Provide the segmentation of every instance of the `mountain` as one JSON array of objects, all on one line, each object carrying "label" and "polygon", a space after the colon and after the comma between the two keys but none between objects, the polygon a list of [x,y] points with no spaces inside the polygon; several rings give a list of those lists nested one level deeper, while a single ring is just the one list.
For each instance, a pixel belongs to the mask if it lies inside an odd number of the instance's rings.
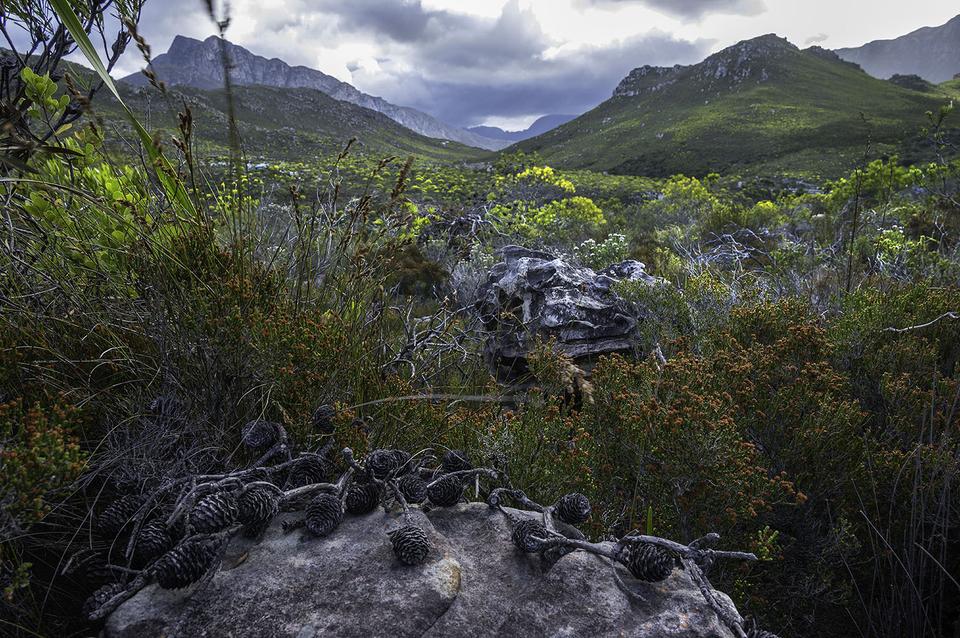
[{"label": "mountain", "polygon": [[833,177],[848,171],[862,156],[869,140],[873,154],[898,152],[908,158],[922,148],[918,133],[929,109],[935,111],[944,101],[944,91],[918,91],[872,77],[834,53],[818,47],[802,51],[784,39],[771,34],[738,43],[711,56],[697,65],[666,67],[645,66],[633,70],[617,87],[611,98],[589,112],[538,137],[519,142],[513,148],[530,152],[537,151],[552,165],[643,175],[702,174],[713,172],[775,173]]},{"label": "mountain", "polygon": [[950,80],[960,72],[960,14],[942,26],[921,28],[906,35],[890,40],[877,40],[855,48],[842,48],[835,51],[841,58],[858,64],[868,73],[879,78],[888,78],[895,74],[906,75],[917,75],[933,83],[939,83]]},{"label": "mountain", "polygon": [[[279,59],[269,59],[256,55],[244,48],[223,40],[231,66],[231,80],[235,86],[259,85],[283,88],[304,88],[318,90],[335,99],[351,103],[383,114],[403,126],[424,136],[455,141],[470,146],[491,150],[497,150],[507,145],[501,140],[490,139],[444,123],[430,115],[412,108],[397,106],[381,98],[363,93],[351,85],[319,71],[302,66],[291,66]],[[167,52],[153,59],[152,66],[159,79],[171,86],[187,86],[200,89],[214,90],[224,87],[224,73],[221,54],[221,39],[213,35],[203,41],[177,35]],[[149,81],[140,73],[125,77],[121,81],[138,86],[146,86]]]},{"label": "mountain", "polygon": [[[246,85],[233,88],[234,112],[242,148],[249,159],[309,161],[317,157],[336,155],[351,137],[356,137],[358,142],[353,154],[364,153],[377,158],[412,155],[444,162],[474,161],[489,155],[486,151],[451,141],[426,137],[402,126],[383,114],[348,102],[335,99],[316,89]],[[150,87],[142,87],[121,83],[119,89],[124,100],[151,131],[166,132],[160,139],[169,139],[169,134],[177,130],[177,112],[186,104],[192,111],[195,150],[204,155],[226,154],[230,145],[227,95],[224,89],[202,89],[185,86],[170,87],[165,95]],[[94,100],[93,113],[103,120],[111,145],[122,151],[128,150],[121,138],[133,139],[137,138],[118,104],[108,92],[102,90]]]},{"label": "mountain", "polygon": [[527,129],[519,131],[506,131],[498,127],[482,126],[471,127],[468,130],[484,137],[511,142],[521,141],[542,134],[576,118],[577,115],[553,114],[543,116],[534,121]]}]

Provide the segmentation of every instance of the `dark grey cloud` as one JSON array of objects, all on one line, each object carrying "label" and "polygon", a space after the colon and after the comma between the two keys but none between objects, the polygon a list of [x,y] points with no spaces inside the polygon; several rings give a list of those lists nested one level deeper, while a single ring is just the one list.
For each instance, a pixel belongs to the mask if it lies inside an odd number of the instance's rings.
[{"label": "dark grey cloud", "polygon": [[[513,57],[506,57],[506,48],[498,46],[499,40],[478,38],[464,55],[457,55],[456,49],[463,44],[454,40],[434,42],[424,49],[413,70],[390,72],[373,77],[359,77],[361,84],[384,95],[390,100],[430,112],[447,121],[463,126],[470,126],[495,117],[507,118],[554,113],[582,113],[608,98],[616,85],[632,69],[645,64],[664,65],[695,62],[705,57],[713,41],[700,40],[693,42],[676,39],[662,32],[653,32],[646,35],[604,45],[565,51],[549,56],[545,55],[546,48],[515,49]],[[498,65],[470,66],[470,59],[497,59]],[[494,48],[489,50],[480,45],[484,41]]]},{"label": "dark grey cloud", "polygon": [[764,0],[580,0],[580,4],[603,7],[611,7],[620,5],[633,4],[643,5],[663,13],[687,19],[698,19],[710,14],[756,15],[763,12],[766,8]]},{"label": "dark grey cloud", "polygon": [[[493,118],[519,117],[549,113],[583,112],[609,97],[617,83],[632,69],[645,64],[664,65],[693,62],[703,58],[712,42],[702,40],[690,42],[656,31],[626,40],[573,49],[561,47],[544,32],[533,13],[523,9],[516,0],[510,0],[496,19],[432,14],[418,41],[398,43],[398,52],[382,64],[375,74],[357,68],[353,76],[363,90],[380,94],[391,101],[427,111],[453,124],[468,126]],[[346,3],[339,3],[338,15],[348,14],[353,21],[353,9]],[[407,11],[424,13],[418,3],[404,3]]]},{"label": "dark grey cloud", "polygon": [[[250,33],[249,24],[255,24],[255,34],[237,39],[237,43],[260,55],[280,57],[289,63],[319,66],[315,47],[319,44],[328,49],[370,42],[377,65],[371,68],[370,58],[345,63],[354,85],[362,91],[383,97],[396,104],[415,107],[456,125],[469,126],[494,118],[528,117],[549,113],[582,112],[608,98],[617,84],[631,69],[645,64],[662,65],[697,62],[707,54],[710,40],[684,41],[656,31],[629,39],[573,49],[544,32],[532,11],[523,9],[517,0],[508,1],[498,16],[492,18],[431,9],[418,0],[275,0],[268,10],[255,4],[255,0],[234,0],[235,22],[230,31]],[[147,3],[141,29],[155,45],[155,55],[161,52],[177,33],[202,38],[214,32],[201,0],[154,0]],[[131,58],[126,73],[134,72],[143,65]]]}]

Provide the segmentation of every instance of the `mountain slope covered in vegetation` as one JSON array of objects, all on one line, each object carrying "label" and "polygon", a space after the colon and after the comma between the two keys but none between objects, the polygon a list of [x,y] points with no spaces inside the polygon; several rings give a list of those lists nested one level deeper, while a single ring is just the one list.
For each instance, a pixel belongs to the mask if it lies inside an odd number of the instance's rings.
[{"label": "mountain slope covered in vegetation", "polygon": [[[495,150],[503,147],[504,143],[445,123],[430,115],[412,108],[395,105],[382,98],[365,94],[349,84],[317,70],[302,66],[292,66],[279,59],[268,59],[213,35],[202,41],[177,35],[168,51],[152,60],[151,68],[158,78],[171,85],[211,90],[223,87],[225,78],[223,63],[224,52],[230,62],[231,80],[233,84],[246,86],[257,85],[295,89],[316,89],[335,99],[344,101],[382,113],[398,123],[424,136],[449,140],[484,149]],[[147,86],[147,80],[141,73],[126,76],[122,81],[137,86]]]},{"label": "mountain slope covered in vegetation", "polygon": [[900,153],[907,156],[923,149],[918,133],[926,120],[925,112],[938,110],[944,99],[942,93],[914,91],[870,76],[822,48],[802,50],[773,34],[735,44],[695,65],[668,68],[644,66],[631,72],[615,90],[613,97],[586,114],[539,137],[519,143],[515,148],[539,152],[547,162],[561,166],[609,171],[617,173],[664,176],[676,173],[703,174],[716,171],[767,172],[833,177],[850,169],[863,156],[869,140],[873,154]]}]

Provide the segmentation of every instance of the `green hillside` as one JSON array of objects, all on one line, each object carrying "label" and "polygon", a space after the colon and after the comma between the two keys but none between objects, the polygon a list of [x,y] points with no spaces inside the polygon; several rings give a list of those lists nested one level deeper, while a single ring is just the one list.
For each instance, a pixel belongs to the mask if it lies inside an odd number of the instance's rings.
[{"label": "green hillside", "polygon": [[892,153],[920,157],[922,145],[917,133],[926,120],[925,112],[938,109],[945,99],[941,90],[917,91],[872,77],[819,47],[802,51],[785,40],[769,34],[730,47],[693,66],[667,68],[643,67],[635,70],[619,85],[612,98],[580,117],[541,136],[517,144],[514,149],[539,152],[549,163],[568,168],[585,168],[630,174],[664,176],[676,173],[703,174],[710,172],[787,173],[816,177],[832,177],[848,171],[862,156],[869,139],[873,156]]},{"label": "green hillside", "polygon": [[[380,113],[342,101],[336,100],[317,90],[280,88],[261,86],[243,86],[233,88],[235,114],[243,148],[248,157],[293,160],[308,160],[318,155],[337,153],[351,137],[356,137],[361,149],[378,156],[411,155],[442,161],[464,161],[486,156],[487,152],[449,141],[427,138],[401,126]],[[224,153],[229,147],[228,102],[225,90],[204,90],[182,87],[168,90],[166,96],[153,88],[141,88],[120,84],[124,100],[151,129],[165,129],[172,132],[176,126],[178,113],[186,102],[192,111],[197,145],[206,154]],[[93,108],[106,119],[108,131],[129,135],[129,125],[114,99],[104,91],[99,94]]]}]

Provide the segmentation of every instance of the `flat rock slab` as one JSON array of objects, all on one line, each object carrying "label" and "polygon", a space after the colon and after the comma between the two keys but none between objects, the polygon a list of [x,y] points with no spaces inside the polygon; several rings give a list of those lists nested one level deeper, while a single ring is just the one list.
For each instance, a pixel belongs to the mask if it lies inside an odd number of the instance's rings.
[{"label": "flat rock slab", "polygon": [[[134,638],[214,636],[235,638],[340,636],[375,637],[511,636],[724,637],[733,636],[718,620],[690,578],[680,569],[660,584],[641,583],[605,559],[579,552],[569,553],[555,562],[518,551],[510,541],[511,526],[506,515],[476,502],[430,512],[411,511],[412,521],[426,529],[433,547],[427,564],[416,567],[402,566],[394,556],[386,532],[405,523],[401,517],[380,511],[361,517],[349,517],[327,538],[309,538],[301,530],[284,535],[277,520],[258,544],[239,538],[231,544],[220,571],[208,582],[182,591],[165,591],[151,584],[110,615],[104,630],[105,638]],[[561,532],[576,534],[572,527]]]}]

